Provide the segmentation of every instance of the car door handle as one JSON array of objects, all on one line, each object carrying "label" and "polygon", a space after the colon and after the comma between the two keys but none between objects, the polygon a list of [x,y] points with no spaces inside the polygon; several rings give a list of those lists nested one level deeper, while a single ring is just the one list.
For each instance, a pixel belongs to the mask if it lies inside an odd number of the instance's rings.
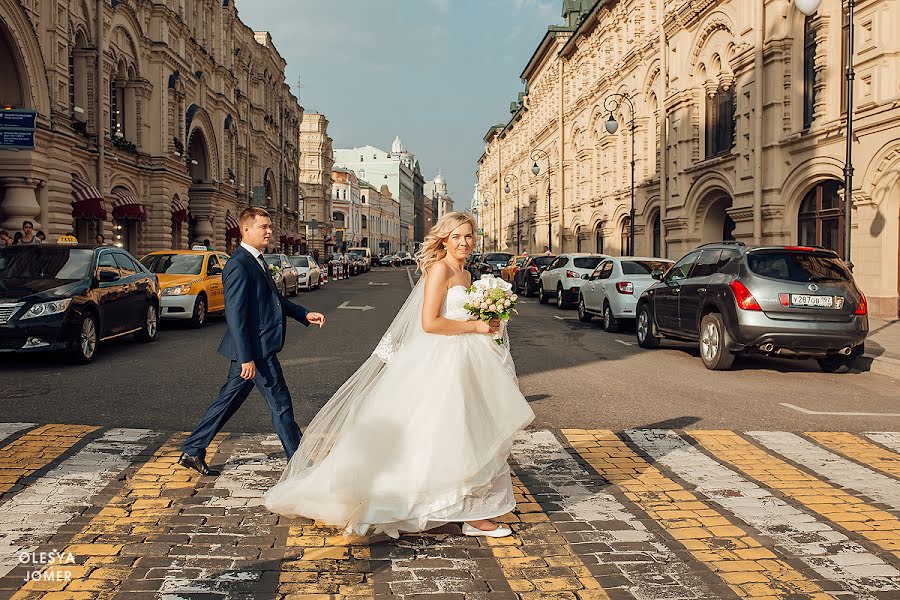
[{"label": "car door handle", "polygon": [[698,288],[698,290],[696,290],[700,293],[703,293],[707,291],[707,288]]}]

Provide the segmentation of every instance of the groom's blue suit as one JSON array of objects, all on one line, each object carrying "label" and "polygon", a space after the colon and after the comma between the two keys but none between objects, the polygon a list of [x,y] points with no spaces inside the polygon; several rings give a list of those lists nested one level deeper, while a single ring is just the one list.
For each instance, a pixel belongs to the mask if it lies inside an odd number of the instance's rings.
[{"label": "groom's blue suit", "polygon": [[[182,449],[185,454],[204,457],[206,449],[216,435],[247,398],[255,384],[268,404],[272,414],[272,422],[289,460],[299,445],[301,434],[294,418],[291,395],[285,383],[282,369],[277,357],[285,342],[286,320],[288,316],[308,326],[307,309],[292,303],[281,295],[262,260],[256,258],[240,245],[225,266],[223,275],[224,295],[227,330],[218,350],[220,354],[231,360],[228,378],[218,397],[209,407],[194,431],[185,442]],[[256,376],[252,381],[241,378],[242,363],[255,362]]]}]

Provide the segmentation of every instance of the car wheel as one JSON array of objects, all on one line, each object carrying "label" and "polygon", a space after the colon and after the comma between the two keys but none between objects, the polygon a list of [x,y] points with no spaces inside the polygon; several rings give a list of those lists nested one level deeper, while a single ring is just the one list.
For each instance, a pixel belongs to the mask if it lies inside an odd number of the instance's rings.
[{"label": "car wheel", "polygon": [[654,349],[659,347],[661,339],[653,333],[653,321],[649,306],[650,305],[644,304],[639,307],[636,323],[636,335],[639,347],[647,349]]},{"label": "car wheel", "polygon": [[534,289],[533,288],[530,283],[526,280],[524,284],[524,288],[525,296],[527,297],[531,297],[535,295]]},{"label": "car wheel", "polygon": [[556,305],[557,309],[565,309],[567,305],[564,295],[564,291],[561,285],[557,285]]},{"label": "car wheel", "polygon": [[96,353],[98,341],[98,331],[96,318],[91,313],[87,313],[82,317],[79,329],[79,335],[73,342],[70,356],[73,362],[84,364],[90,363],[93,359]]},{"label": "car wheel", "polygon": [[151,302],[147,307],[145,322],[141,330],[136,334],[136,338],[140,341],[147,343],[156,341],[158,329],[158,313],[156,305]]},{"label": "car wheel", "polygon": [[620,323],[613,313],[611,307],[608,302],[604,302],[603,321],[604,330],[609,333],[617,333],[620,329]]},{"label": "car wheel", "polygon": [[199,296],[195,303],[193,314],[190,324],[193,328],[201,328],[205,324],[207,315],[207,304],[206,300],[203,296]]},{"label": "car wheel", "polygon": [[583,296],[579,295],[578,310],[578,316],[579,320],[583,322],[588,323],[592,320],[592,315],[586,311],[586,309]]},{"label": "car wheel", "polygon": [[823,372],[830,373],[837,373],[843,371],[849,371],[852,362],[854,357],[850,356],[836,355],[830,355],[823,358],[816,359]]},{"label": "car wheel", "polygon": [[705,366],[711,370],[728,370],[732,366],[735,356],[727,347],[727,333],[721,316],[717,313],[709,313],[702,318],[700,329],[700,348],[701,358]]},{"label": "car wheel", "polygon": [[539,294],[539,304],[547,304],[549,299],[547,294],[545,293],[542,280],[539,285],[538,296]]}]

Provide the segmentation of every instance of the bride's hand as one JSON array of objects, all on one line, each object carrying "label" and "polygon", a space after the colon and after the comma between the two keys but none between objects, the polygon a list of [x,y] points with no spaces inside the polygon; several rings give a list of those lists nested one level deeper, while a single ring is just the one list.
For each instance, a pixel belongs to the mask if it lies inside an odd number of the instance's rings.
[{"label": "bride's hand", "polygon": [[486,334],[493,334],[499,331],[500,321],[499,319],[495,319],[488,322],[480,321],[475,321],[475,333]]}]

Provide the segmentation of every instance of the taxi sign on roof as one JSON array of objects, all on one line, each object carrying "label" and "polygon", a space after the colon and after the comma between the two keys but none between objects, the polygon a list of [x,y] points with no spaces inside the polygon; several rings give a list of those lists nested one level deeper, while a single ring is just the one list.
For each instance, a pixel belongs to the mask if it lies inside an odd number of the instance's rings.
[{"label": "taxi sign on roof", "polygon": [[195,245],[190,249],[193,251],[207,251],[207,247],[203,245]]},{"label": "taxi sign on roof", "polygon": [[74,236],[63,235],[59,237],[57,241],[58,244],[78,244],[78,239]]}]

